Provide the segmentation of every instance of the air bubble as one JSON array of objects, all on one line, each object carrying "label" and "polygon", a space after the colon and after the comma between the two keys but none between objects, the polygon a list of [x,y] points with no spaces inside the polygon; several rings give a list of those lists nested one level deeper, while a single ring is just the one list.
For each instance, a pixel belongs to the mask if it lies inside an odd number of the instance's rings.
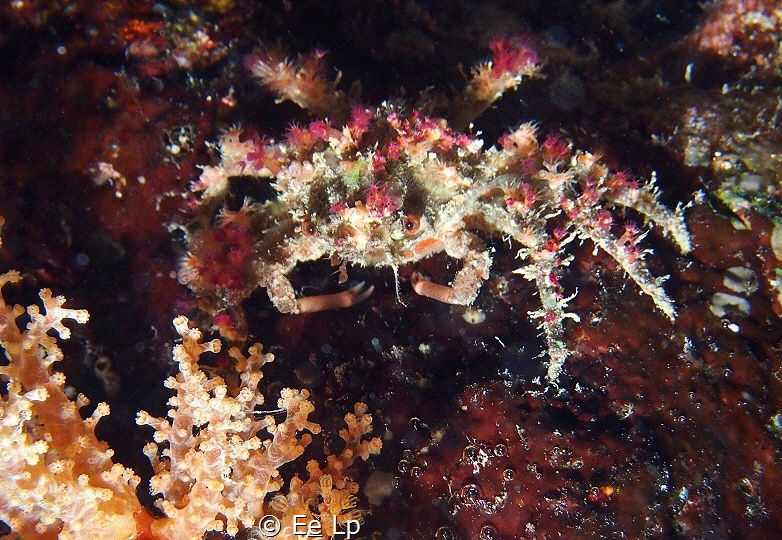
[{"label": "air bubble", "polygon": [[502,474],[503,476],[504,481],[508,482],[512,481],[515,477],[516,474],[514,469],[510,467],[508,467],[504,469]]},{"label": "air bubble", "polygon": [[81,268],[85,267],[89,264],[90,260],[89,256],[85,253],[81,252],[75,256],[74,260],[75,264]]},{"label": "air bubble", "polygon": [[462,488],[460,492],[460,497],[463,503],[467,505],[472,505],[476,503],[481,497],[481,493],[480,489],[477,484],[471,483],[466,483]]},{"label": "air bubble", "polygon": [[497,528],[491,523],[487,522],[482,525],[479,532],[479,540],[496,540],[499,536]]},{"label": "air bubble", "polygon": [[463,459],[470,462],[475,461],[478,455],[478,450],[474,446],[470,445],[465,447],[463,451]]},{"label": "air bubble", "polygon": [[457,540],[457,536],[451,527],[447,526],[440,526],[435,533],[435,540]]}]

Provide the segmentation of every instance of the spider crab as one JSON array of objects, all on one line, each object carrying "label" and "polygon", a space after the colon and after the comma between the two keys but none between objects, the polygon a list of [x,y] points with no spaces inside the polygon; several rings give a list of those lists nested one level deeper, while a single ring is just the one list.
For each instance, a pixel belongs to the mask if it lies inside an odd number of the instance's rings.
[{"label": "spider crab", "polygon": [[[588,240],[608,253],[668,318],[675,318],[675,308],[662,287],[663,278],[654,278],[642,262],[647,251],[638,244],[646,233],[629,220],[614,217],[614,207],[631,208],[646,221],[656,225],[686,253],[691,247],[681,208],[672,211],[659,204],[653,183],[642,183],[626,174],[610,172],[597,156],[574,150],[560,137],[539,138],[534,124],[525,124],[501,138],[496,146],[483,150],[483,141],[459,131],[506,91],[537,71],[537,56],[523,40],[499,40],[491,44],[492,59],[476,67],[466,89],[451,102],[450,120],[429,117],[416,110],[406,115],[388,103],[376,108],[350,107],[343,93],[324,77],[320,52],[294,61],[276,53],[260,52],[247,60],[248,68],[282,100],[286,98],[331,121],[316,120],[304,127],[291,127],[284,142],[269,142],[254,138],[242,139],[239,128],[227,131],[219,141],[220,165],[206,166],[192,190],[201,194],[199,204],[209,209],[222,208],[212,226],[193,232],[179,278],[195,290],[215,293],[231,301],[240,300],[259,286],[266,288],[272,303],[283,313],[301,313],[348,307],[362,301],[373,291],[362,284],[338,294],[297,298],[288,275],[298,263],[328,257],[340,268],[340,282],[346,281],[346,265],[399,268],[440,252],[462,262],[451,285],[432,283],[416,273],[410,278],[415,293],[451,304],[471,305],[488,276],[492,260],[488,249],[475,233],[478,229],[510,237],[520,244],[519,258],[526,263],[517,272],[537,285],[542,308],[529,314],[539,320],[550,352],[549,379],[554,382],[569,351],[563,341],[563,320],[577,316],[566,311],[567,300],[558,281],[561,270],[571,260],[563,248],[573,239]],[[277,197],[262,204],[247,200],[237,212],[221,207],[233,177],[270,178]]]}]

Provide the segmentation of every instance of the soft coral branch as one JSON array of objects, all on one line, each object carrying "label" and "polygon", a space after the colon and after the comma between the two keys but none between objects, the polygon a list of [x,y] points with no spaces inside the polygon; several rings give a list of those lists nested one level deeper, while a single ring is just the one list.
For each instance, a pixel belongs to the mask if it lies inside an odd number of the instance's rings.
[{"label": "soft coral branch", "polygon": [[[280,491],[284,484],[278,471],[283,465],[300,457],[321,427],[308,419],[314,409],[307,390],[283,389],[277,406],[286,416],[278,423],[270,413],[260,417],[256,409],[265,402],[257,387],[262,376],[261,367],[274,358],[258,345],[250,347],[247,355],[234,348],[228,352],[235,361],[241,384],[233,395],[220,377],[209,378],[197,365],[202,354],[220,351],[220,341],[201,342],[201,332],[190,328],[186,317],[179,317],[173,322],[183,341],[173,349],[180,372],[165,383],[177,393],[170,399],[169,419],[154,418],[142,410],[137,422],[155,428],[154,441],[144,449],[156,468],[150,490],[165,496],[156,503],[166,517],[154,520],[139,503],[135,492],[140,480],[131,470],[112,462],[113,451],[94,435],[98,421],[109,413],[109,406],[102,402],[85,421],[77,410],[89,402],[83,395],[71,402],[64,392],[65,376],[52,372],[52,364],[64,357],[52,332],[66,339],[71,333],[63,321],[87,322],[87,311],[64,308],[64,299],[44,290],[39,293],[43,306],[31,306],[25,311],[31,320],[23,331],[16,320],[25,313],[24,307],[7,305],[0,293],[0,344],[10,363],[0,368],[0,375],[7,382],[6,395],[0,399],[0,518],[8,524],[16,537],[69,540],[73,539],[118,540],[146,538],[196,540],[212,529],[235,534],[242,528],[252,527],[271,510],[265,503],[266,495]],[[364,406],[357,406],[355,415],[347,415],[348,429],[341,433],[347,445],[340,455],[330,456],[326,468],[310,464],[311,478],[306,482],[296,479],[285,493],[286,500],[300,502],[289,508],[310,519],[328,519],[323,528],[327,536],[335,533],[332,524],[360,518],[362,512],[354,508],[357,488],[343,472],[355,459],[379,452],[380,440],[362,440],[371,430],[371,419]],[[16,271],[0,275],[0,288],[22,278]],[[293,519],[283,513],[281,520]]]},{"label": "soft coral branch", "polygon": [[517,37],[495,39],[488,45],[493,54],[490,59],[476,66],[473,70],[470,82],[458,98],[454,101],[449,122],[456,131],[463,131],[471,121],[479,116],[508,90],[516,88],[524,78],[536,75],[539,71],[539,56],[527,38]]},{"label": "soft coral branch", "polygon": [[[87,420],[83,420],[77,410],[90,402],[81,395],[74,404],[64,393],[65,376],[52,372],[52,364],[63,357],[55,338],[48,333],[53,330],[62,338],[67,338],[71,332],[63,323],[67,318],[82,323],[87,322],[88,312],[63,307],[65,300],[44,289],[40,294],[44,308],[34,305],[27,309],[30,320],[25,330],[20,329],[15,319],[26,311],[20,306],[8,306],[0,294],[0,343],[9,361],[0,371],[4,379],[8,381],[7,396],[0,401],[0,518],[10,525],[15,534],[25,538],[54,539],[88,538],[118,540],[132,537],[137,531],[136,516],[143,512],[134,492],[140,480],[132,471],[112,462],[113,451],[96,438],[94,430],[99,419],[109,413],[109,406],[101,403]],[[17,271],[0,275],[0,287],[21,280]]]},{"label": "soft coral branch", "polygon": [[[145,450],[157,473],[151,481],[152,492],[164,494],[157,504],[167,517],[152,524],[152,533],[160,538],[190,540],[200,538],[205,531],[216,530],[235,535],[240,529],[254,526],[269,510],[264,503],[267,495],[280,491],[284,487],[279,472],[280,467],[300,457],[321,427],[308,418],[314,410],[307,390],[284,389],[277,404],[285,419],[278,422],[270,414],[259,418],[256,410],[265,400],[257,391],[263,364],[273,360],[273,354],[263,353],[260,344],[251,347],[247,356],[234,347],[228,354],[236,360],[241,382],[234,396],[229,395],[227,386],[220,377],[209,378],[197,365],[201,353],[220,351],[220,341],[201,342],[201,332],[190,328],[186,317],[178,317],[174,323],[183,340],[173,351],[181,373],[166,380],[166,386],[177,392],[170,400],[169,419],[153,418],[145,412],[139,414],[138,423],[155,427],[155,443],[150,443]],[[306,482],[292,481],[286,494],[290,500],[303,502],[286,508],[310,519],[319,519],[309,509],[323,493],[312,486],[322,474],[319,468],[307,467],[319,473]],[[341,472],[358,456],[365,458],[379,450],[379,441],[363,441],[349,440],[348,458],[341,455],[334,458],[341,466],[326,471],[335,478],[337,491],[346,489],[347,480]],[[343,495],[331,494],[343,504],[335,513],[338,523],[361,513],[353,509],[355,501],[347,491]],[[362,436],[372,427],[370,415],[363,415],[359,430]],[[283,512],[280,518],[282,522],[294,519]]]},{"label": "soft coral branch", "polygon": [[301,55],[295,60],[287,58],[277,50],[266,50],[254,53],[246,59],[246,65],[253,75],[278,96],[277,102],[290,100],[316,116],[325,118],[338,116],[340,120],[349,115],[350,111],[345,105],[344,94],[336,88],[340,78],[339,73],[333,82],[325,78],[324,52],[317,50],[307,55]]}]

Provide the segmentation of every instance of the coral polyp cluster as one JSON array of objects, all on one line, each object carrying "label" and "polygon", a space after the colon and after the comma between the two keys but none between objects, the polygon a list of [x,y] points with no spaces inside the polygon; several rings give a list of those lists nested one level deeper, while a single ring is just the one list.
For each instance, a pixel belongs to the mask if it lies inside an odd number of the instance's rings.
[{"label": "coral polyp cluster", "polygon": [[[200,194],[197,206],[203,214],[220,213],[212,228],[195,228],[179,278],[199,292],[220,297],[229,304],[245,297],[258,287],[264,287],[276,308],[289,314],[352,306],[373,292],[358,286],[339,294],[298,298],[288,277],[298,263],[326,257],[341,268],[342,282],[348,265],[391,268],[398,284],[399,269],[441,252],[462,263],[450,285],[433,283],[415,271],[410,279],[415,293],[451,304],[471,305],[489,274],[493,257],[480,235],[495,234],[516,240],[523,265],[517,272],[536,284],[542,308],[530,313],[544,331],[550,357],[548,379],[555,382],[569,350],[563,341],[563,320],[577,317],[567,311],[568,300],[558,279],[571,259],[565,248],[573,239],[588,240],[609,254],[668,318],[674,319],[675,309],[662,287],[663,279],[654,277],[644,264],[643,227],[615,210],[629,208],[634,216],[655,225],[685,253],[691,248],[681,208],[672,211],[660,204],[653,184],[608,169],[597,155],[575,150],[560,136],[540,136],[532,123],[524,124],[487,149],[476,135],[455,131],[446,120],[385,103],[378,107],[349,106],[333,84],[323,80],[320,59],[296,62],[260,53],[247,62],[255,74],[283,99],[289,99],[318,115],[340,118],[347,109],[351,111],[343,126],[320,118],[303,127],[291,127],[286,139],[278,142],[242,137],[240,129],[231,129],[219,140],[221,163],[206,167],[192,189]],[[475,69],[467,87],[450,105],[452,119],[463,125],[527,75],[535,74],[537,57],[520,39],[492,43],[493,59]],[[224,209],[234,177],[272,186],[277,195],[267,202],[247,200],[237,213]]]},{"label": "coral polyp cluster", "polygon": [[25,311],[30,320],[23,331],[15,321],[26,313],[20,305],[8,305],[2,295],[4,285],[21,281],[19,272],[0,273],[0,345],[9,363],[0,368],[0,377],[8,382],[0,403],[0,518],[12,527],[17,537],[65,540],[79,538],[117,540],[130,538],[198,540],[208,531],[225,531],[233,536],[241,529],[253,529],[265,516],[278,524],[277,538],[299,538],[294,527],[298,519],[319,524],[317,538],[337,536],[347,523],[361,521],[364,513],[355,507],[358,488],[346,471],[358,458],[365,460],[382,449],[380,438],[369,438],[373,424],[366,405],[360,402],[344,418],[346,426],[338,432],[345,445],[339,453],[327,453],[325,466],[309,459],[304,477],[295,476],[285,485],[279,469],[300,457],[321,428],[308,417],[314,410],[308,390],[283,389],[277,402],[279,409],[263,412],[264,397],[258,390],[263,365],[275,359],[272,353],[263,353],[260,343],[250,347],[246,355],[234,347],[227,352],[236,362],[240,383],[233,393],[221,377],[209,378],[197,363],[203,354],[220,352],[220,340],[205,341],[184,315],[173,320],[182,342],[173,349],[180,373],[167,379],[165,386],[177,392],[170,398],[167,418],[157,418],[140,410],[136,423],[154,428],[153,440],[143,448],[156,470],[150,482],[151,493],[164,495],[156,504],[166,517],[153,519],[138,501],[135,491],[141,480],[133,470],[113,461],[114,451],[94,435],[97,422],[111,412],[108,404],[102,403],[84,420],[77,410],[90,404],[81,393],[74,402],[66,395],[64,375],[52,369],[64,356],[53,334],[65,339],[72,333],[63,321],[88,322],[88,312],[64,307],[65,299],[44,288],[39,294],[44,308],[32,304]]}]

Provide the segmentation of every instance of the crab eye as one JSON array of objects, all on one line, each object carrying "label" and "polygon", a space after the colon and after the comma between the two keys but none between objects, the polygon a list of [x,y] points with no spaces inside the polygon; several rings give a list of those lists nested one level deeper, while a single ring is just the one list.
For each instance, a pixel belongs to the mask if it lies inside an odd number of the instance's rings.
[{"label": "crab eye", "polygon": [[420,219],[416,216],[412,214],[407,214],[403,221],[403,228],[405,233],[409,235],[415,234],[419,231],[420,225]]},{"label": "crab eye", "polygon": [[301,225],[301,230],[302,234],[308,237],[312,237],[316,236],[318,232],[317,228],[315,224],[311,219],[306,219],[308,220],[303,221]]}]

